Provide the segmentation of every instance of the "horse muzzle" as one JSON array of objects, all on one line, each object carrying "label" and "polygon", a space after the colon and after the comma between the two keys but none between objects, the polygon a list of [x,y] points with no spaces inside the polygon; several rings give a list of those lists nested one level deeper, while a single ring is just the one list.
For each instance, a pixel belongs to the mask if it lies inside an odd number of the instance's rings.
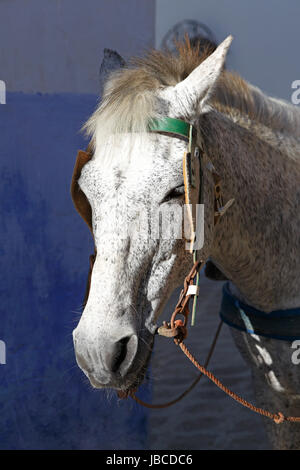
[{"label": "horse muzzle", "polygon": [[76,327],[73,333],[73,338],[77,364],[89,379],[91,384],[95,388],[110,388],[121,389],[128,388],[130,384],[135,382],[140,366],[144,361],[145,354],[139,342],[137,333],[132,331],[128,331],[120,337],[116,338],[103,334],[98,339],[87,336],[85,332]]}]

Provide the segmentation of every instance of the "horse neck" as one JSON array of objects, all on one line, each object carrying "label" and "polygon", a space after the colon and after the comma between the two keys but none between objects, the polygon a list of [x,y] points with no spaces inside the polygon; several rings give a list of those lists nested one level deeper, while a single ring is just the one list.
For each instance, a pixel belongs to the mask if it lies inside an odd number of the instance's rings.
[{"label": "horse neck", "polygon": [[260,139],[250,130],[235,123],[228,117],[213,110],[201,117],[200,126],[206,153],[222,180],[222,189],[225,201],[234,197],[235,203],[221,219],[215,228],[214,241],[210,255],[213,260],[234,284],[234,291],[241,299],[257,308],[266,311],[296,307],[300,306],[300,276],[298,258],[300,251],[299,225],[300,193],[299,185],[300,171],[300,159],[296,159],[295,152],[300,158],[300,145],[293,147],[294,159],[277,149],[275,132],[273,141]]}]

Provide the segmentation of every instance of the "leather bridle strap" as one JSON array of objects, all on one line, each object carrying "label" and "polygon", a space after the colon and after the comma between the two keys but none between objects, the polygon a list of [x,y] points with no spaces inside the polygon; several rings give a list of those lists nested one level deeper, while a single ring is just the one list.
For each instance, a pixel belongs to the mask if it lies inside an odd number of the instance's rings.
[{"label": "leather bridle strap", "polygon": [[[170,118],[165,118],[162,120],[153,121],[150,125],[150,130],[156,132],[170,133],[188,138],[188,152],[185,152],[183,159],[183,170],[185,193],[185,202],[189,210],[189,216],[191,227],[191,247],[190,251],[193,255],[194,264],[189,274],[185,277],[184,286],[180,294],[179,299],[169,322],[163,322],[163,325],[157,329],[157,333],[162,336],[173,338],[176,345],[181,345],[187,334],[187,321],[189,314],[189,302],[192,295],[194,298],[192,313],[192,326],[194,322],[199,285],[199,272],[206,262],[197,260],[197,251],[192,247],[196,236],[191,203],[191,193],[196,184],[195,178],[198,177],[198,197],[195,201],[200,205],[203,201],[203,178],[200,148],[196,147],[194,156],[192,150],[193,126],[183,121]],[[172,405],[176,403],[189,393],[199,381],[203,374],[203,371],[194,382],[177,398],[166,403],[160,404],[148,404],[136,396],[134,390],[129,393],[131,397],[140,404],[149,408],[164,408]],[[222,197],[219,176],[215,173],[213,175],[215,184],[214,223],[216,225],[220,217],[219,211],[222,207]],[[217,340],[221,330],[222,322],[220,322],[205,363],[206,368],[215,348]],[[194,166],[198,165],[198,174],[195,175],[195,170]],[[183,316],[184,320],[175,318],[179,315]],[[196,281],[194,285],[194,278]]]},{"label": "leather bridle strap", "polygon": [[170,134],[175,134],[175,135],[189,139],[190,135],[190,128],[195,129],[192,125],[182,120],[168,117],[162,117],[164,118],[150,120],[148,128],[150,132],[160,132]]}]

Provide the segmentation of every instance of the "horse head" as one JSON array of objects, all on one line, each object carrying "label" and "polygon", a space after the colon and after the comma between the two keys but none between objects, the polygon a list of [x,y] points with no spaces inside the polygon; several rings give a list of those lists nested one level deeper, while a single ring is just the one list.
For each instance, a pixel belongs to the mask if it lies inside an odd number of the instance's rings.
[{"label": "horse head", "polygon": [[[167,56],[161,61],[162,53],[154,52],[147,58],[127,67],[120,57],[120,68],[109,75],[104,87],[102,102],[84,127],[91,137],[93,152],[85,158],[84,153],[75,169],[73,181],[73,193],[75,204],[92,230],[95,246],[95,256],[87,301],[79,323],[73,332],[73,336],[77,362],[95,388],[109,387],[124,391],[136,388],[143,379],[152,348],[158,318],[173,289],[181,284],[192,263],[190,252],[186,248],[186,240],[182,235],[184,198],[185,194],[182,165],[183,156],[187,149],[187,139],[175,133],[160,131],[152,132],[148,122],[162,122],[165,117],[183,121],[197,128],[197,136],[193,145],[200,145],[199,119],[209,108],[209,98],[222,71],[226,54],[232,38],[227,38],[215,51],[202,60],[198,57],[198,65],[194,68],[187,64],[180,73],[176,65],[180,59]],[[203,200],[205,205],[204,230],[205,238],[200,253],[203,260],[208,258],[213,236],[214,209],[213,178],[211,172],[205,170],[207,162],[203,161]],[[171,223],[162,228],[165,220]],[[173,70],[168,78],[168,67]],[[194,51],[189,50],[195,61]]]}]

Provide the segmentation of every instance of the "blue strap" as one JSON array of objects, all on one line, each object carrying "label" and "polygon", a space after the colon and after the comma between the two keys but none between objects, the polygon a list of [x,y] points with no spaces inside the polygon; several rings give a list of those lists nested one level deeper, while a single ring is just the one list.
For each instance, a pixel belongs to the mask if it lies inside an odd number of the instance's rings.
[{"label": "blue strap", "polygon": [[221,319],[227,324],[234,328],[248,333],[275,339],[288,341],[292,341],[300,339],[300,308],[296,308],[283,310],[278,310],[267,313],[250,306],[239,301],[229,290],[229,282],[223,286],[223,295],[220,312]]}]

